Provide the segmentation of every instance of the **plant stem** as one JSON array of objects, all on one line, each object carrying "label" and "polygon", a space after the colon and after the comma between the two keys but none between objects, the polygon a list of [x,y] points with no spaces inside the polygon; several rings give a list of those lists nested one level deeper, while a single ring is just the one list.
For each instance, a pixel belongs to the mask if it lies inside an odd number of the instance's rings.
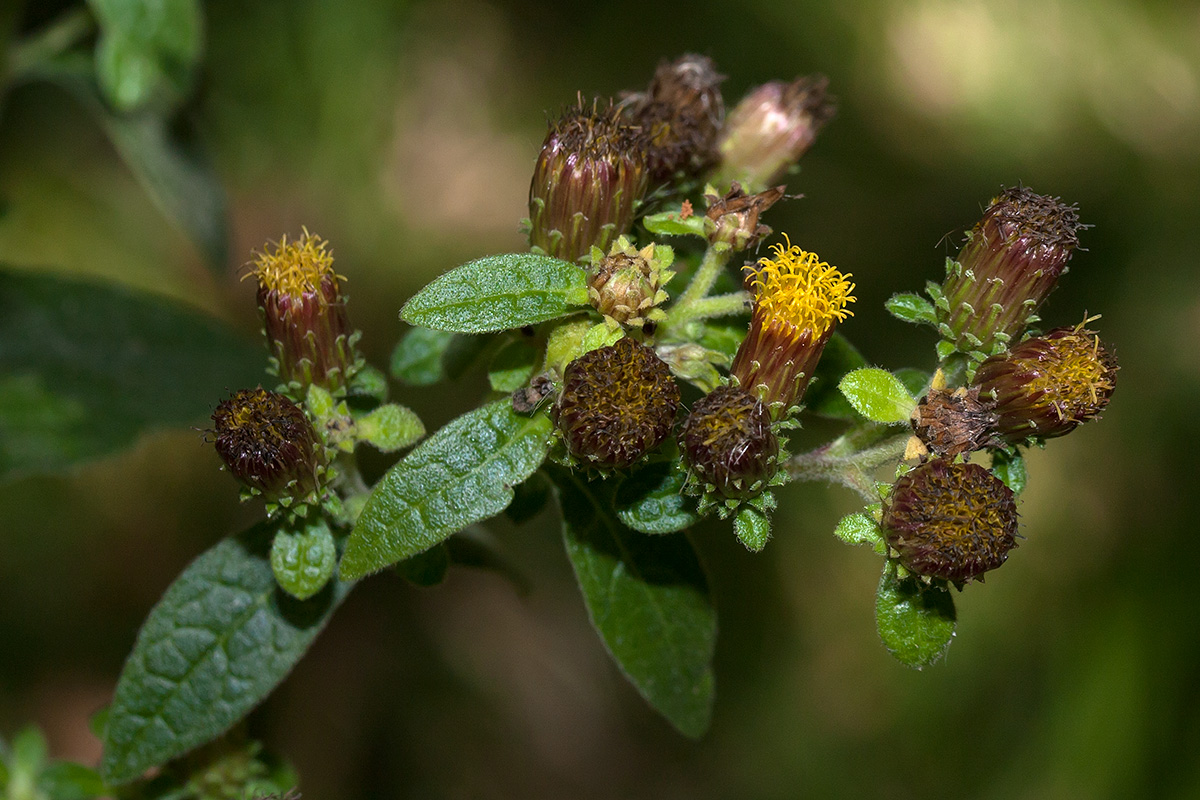
[{"label": "plant stem", "polygon": [[685,309],[706,297],[727,264],[733,252],[728,246],[710,246],[706,251],[698,269],[691,282],[679,298],[675,307],[676,311]]},{"label": "plant stem", "polygon": [[897,434],[891,428],[873,423],[866,423],[852,428],[836,440],[806,453],[795,456],[786,463],[785,467],[793,480],[829,482],[845,486],[856,491],[870,503],[879,500],[873,476],[878,468],[890,462],[897,461],[902,457],[911,434],[907,431]]},{"label": "plant stem", "polygon": [[672,306],[662,326],[664,338],[670,338],[666,332],[685,328],[688,323],[704,318],[735,313],[744,306],[745,292],[736,292],[716,298],[707,297],[729,260],[733,251],[727,246],[718,247],[710,245],[690,283]]}]

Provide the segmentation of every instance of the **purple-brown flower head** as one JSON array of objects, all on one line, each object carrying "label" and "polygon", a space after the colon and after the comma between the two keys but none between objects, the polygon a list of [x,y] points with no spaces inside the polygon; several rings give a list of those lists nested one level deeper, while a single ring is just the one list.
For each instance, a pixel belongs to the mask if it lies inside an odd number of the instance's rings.
[{"label": "purple-brown flower head", "polygon": [[648,322],[656,322],[666,315],[658,307],[669,298],[663,287],[676,274],[668,269],[674,258],[673,248],[652,244],[638,250],[624,237],[619,237],[606,256],[601,257],[598,250],[593,253],[593,261],[589,274],[589,301],[598,311],[614,322],[629,327],[641,328]]},{"label": "purple-brown flower head", "polygon": [[974,379],[982,397],[991,401],[996,420],[995,432],[1010,442],[1019,443],[1030,437],[1045,439],[1067,434],[1083,422],[1097,418],[1107,405],[1115,389],[1116,359],[1102,345],[1097,334],[1080,326],[1059,328],[1040,336],[1024,340],[1005,353],[987,359],[979,366]]},{"label": "purple-brown flower head", "polygon": [[937,456],[951,457],[963,453],[969,453],[995,443],[994,436],[995,415],[991,409],[991,405],[980,398],[980,390],[976,387],[961,387],[956,389],[933,388],[920,400],[913,413],[912,423],[915,434],[930,452]]},{"label": "purple-brown flower head", "polygon": [[779,442],[771,428],[771,414],[762,402],[744,390],[734,386],[723,386],[697,401],[682,426],[679,441],[689,469],[705,484],[712,486],[712,491],[724,499],[745,499],[760,493],[774,474],[779,453]]},{"label": "purple-brown flower head", "polygon": [[1016,543],[1018,516],[1013,492],[987,469],[977,464],[952,462],[945,459],[935,459],[919,465],[897,480],[883,505],[882,524],[888,544],[897,554],[904,567],[927,578],[942,579],[961,584],[980,577],[985,572],[1001,566]]},{"label": "purple-brown flower head", "polygon": [[341,279],[333,270],[333,255],[324,240],[305,231],[299,240],[288,242],[286,235],[274,249],[257,255],[250,272],[258,281],[257,299],[264,316],[265,333],[281,379],[302,398],[309,385],[316,385],[336,395],[343,394],[360,364],[353,344],[357,336],[350,325],[339,283]]},{"label": "purple-brown flower head", "polygon": [[713,194],[705,194],[708,205],[706,215],[714,224],[709,239],[711,244],[725,243],[736,251],[755,248],[762,239],[771,233],[771,229],[760,221],[761,215],[783,198],[786,187],[782,185],[771,188],[756,194],[748,195],[735,180],[729,192],[720,197]]},{"label": "purple-brown flower head", "polygon": [[827,95],[828,80],[823,76],[800,77],[791,83],[771,82],[758,87],[745,96],[729,115],[719,142],[721,161],[712,182],[722,188],[737,180],[749,193],[758,192],[776,183],[812,145],[819,131],[834,115],[836,107],[832,98]]},{"label": "purple-brown flower head", "polygon": [[961,353],[982,353],[980,358],[998,353],[1022,335],[1037,310],[1056,285],[1078,243],[1077,232],[1081,227],[1076,208],[1053,198],[1037,194],[1022,186],[1005,189],[992,201],[981,220],[969,234],[956,262],[949,262],[949,272],[942,290],[948,305],[939,308],[939,320],[949,327],[943,335],[952,340]]},{"label": "purple-brown flower head", "polygon": [[648,347],[625,336],[612,345],[588,352],[568,364],[565,371],[562,390],[554,407],[554,417],[569,452],[584,465],[604,469],[622,469],[630,466],[665,440],[672,430],[679,401],[679,391],[666,364]]},{"label": "purple-brown flower head", "polygon": [[285,505],[306,499],[318,486],[324,466],[323,449],[312,424],[303,410],[284,395],[260,388],[252,390],[242,390],[220,403],[212,416],[216,428],[208,432],[218,453],[229,470],[238,480],[267,499]]},{"label": "purple-brown flower head", "polygon": [[656,184],[668,181],[678,174],[693,176],[708,168],[718,159],[717,140],[724,117],[724,103],[719,87],[725,77],[718,73],[712,60],[704,56],[688,54],[674,61],[660,64],[647,91],[629,96],[622,104],[631,120],[643,130],[647,138],[649,168],[652,182]]},{"label": "purple-brown flower head", "polygon": [[846,307],[855,300],[850,276],[820,260],[816,254],[804,251],[788,243],[773,245],[774,258],[761,258],[748,272],[747,281],[755,297],[749,332],[739,348],[730,369],[739,386],[759,398],[777,420],[800,402],[826,343],[837,323],[853,313]]},{"label": "purple-brown flower head", "polygon": [[588,108],[581,101],[551,125],[536,164],[529,195],[530,244],[551,256],[575,262],[597,247],[603,251],[620,235],[628,232],[632,226],[636,207],[646,192],[648,183],[645,137],[639,128],[622,120],[619,110],[613,106]]}]

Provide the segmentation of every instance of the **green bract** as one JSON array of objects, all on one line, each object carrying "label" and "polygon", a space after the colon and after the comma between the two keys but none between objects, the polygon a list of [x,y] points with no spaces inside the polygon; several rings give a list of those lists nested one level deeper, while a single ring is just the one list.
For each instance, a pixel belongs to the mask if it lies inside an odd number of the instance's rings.
[{"label": "green bract", "polygon": [[885,424],[904,424],[908,422],[916,402],[902,382],[890,372],[876,368],[862,368],[848,374],[840,381],[839,388],[853,407],[866,419]]}]

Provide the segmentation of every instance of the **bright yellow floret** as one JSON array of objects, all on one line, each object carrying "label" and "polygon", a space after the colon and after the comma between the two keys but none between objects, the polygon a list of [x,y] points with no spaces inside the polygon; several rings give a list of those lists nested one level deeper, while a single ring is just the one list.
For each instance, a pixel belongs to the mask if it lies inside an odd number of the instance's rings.
[{"label": "bright yellow floret", "polygon": [[323,279],[346,279],[333,272],[333,253],[327,249],[327,242],[304,229],[300,239],[289,243],[285,234],[272,253],[269,246],[264,253],[258,254],[247,276],[254,275],[265,290],[293,296],[317,291]]},{"label": "bright yellow floret", "polygon": [[786,322],[798,330],[811,329],[814,339],[823,336],[828,329],[852,314],[846,306],[856,300],[851,294],[856,286],[849,280],[851,276],[824,262],[814,253],[807,252],[791,244],[785,235],[786,244],[773,244],[774,258],[761,258],[751,272],[751,286],[755,296],[755,314],[765,313],[767,318]]}]

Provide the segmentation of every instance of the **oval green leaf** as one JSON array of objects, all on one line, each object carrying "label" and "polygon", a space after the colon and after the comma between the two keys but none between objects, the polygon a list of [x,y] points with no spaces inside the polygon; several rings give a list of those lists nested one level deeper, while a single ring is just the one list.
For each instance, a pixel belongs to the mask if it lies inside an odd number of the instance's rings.
[{"label": "oval green leaf", "polygon": [[883,533],[878,523],[865,513],[859,512],[846,515],[839,522],[835,530],[835,536],[844,542],[853,545],[868,544],[874,546],[883,541]]},{"label": "oval green leaf", "polygon": [[885,302],[885,307],[895,318],[914,324],[924,324],[936,327],[937,323],[936,312],[932,303],[919,295],[914,293],[900,293],[893,296]]},{"label": "oval green leaf", "polygon": [[767,516],[756,509],[744,505],[738,512],[734,520],[734,530],[736,535],[746,548],[753,552],[761,552],[771,537],[771,527],[770,520]]},{"label": "oval green leaf", "polygon": [[927,586],[913,577],[899,578],[896,563],[890,559],[885,566],[877,592],[876,605],[877,630],[886,649],[901,662],[919,670],[939,661],[950,646],[956,626],[956,613],[952,595],[944,585],[937,583]]},{"label": "oval green leaf", "polygon": [[463,527],[501,513],[514,498],[513,486],[527,479],[542,463],[550,446],[551,422],[543,413],[527,418],[516,414],[507,398],[465,414],[442,428],[390,469],[374,489],[351,534],[341,564],[341,575],[354,580],[435,546]]},{"label": "oval green leaf", "polygon": [[401,318],[409,323],[437,330],[461,333],[486,333],[517,328],[561,317],[588,303],[586,274],[582,268],[568,262],[546,256],[525,253],[493,256],[470,262],[440,276],[414,296],[401,310]]},{"label": "oval green leaf", "polygon": [[198,0],[88,0],[101,31],[96,50],[96,67],[98,83],[108,102],[119,111],[127,113],[154,103],[162,110],[168,110],[186,96],[194,80],[196,65],[203,50],[203,16]]},{"label": "oval green leaf", "polygon": [[615,507],[618,518],[627,526],[639,532],[650,534],[663,534],[681,531],[697,523],[700,519],[693,499],[682,493],[686,475],[674,461],[651,463],[637,470],[620,484],[616,492]]},{"label": "oval green leaf", "polygon": [[331,578],[336,564],[336,548],[332,533],[324,520],[318,519],[297,531],[279,530],[274,538],[270,554],[271,567],[279,585],[292,596],[300,600],[305,600],[319,592]]},{"label": "oval green leaf", "polygon": [[216,738],[256,706],[290,672],[352,586],[335,578],[323,591],[303,602],[279,589],[267,555],[276,529],[265,522],[236,537],[226,539],[196,559],[175,581],[148,615],[119,679],[105,730],[101,777],[118,785]]},{"label": "oval green leaf", "polygon": [[877,368],[861,368],[848,373],[839,383],[839,389],[856,411],[869,420],[886,424],[907,424],[917,402],[901,381],[890,372]]},{"label": "oval green leaf", "polygon": [[716,633],[716,613],[708,593],[706,578],[694,551],[686,536],[646,536],[629,529],[613,516],[611,504],[596,496],[575,474],[555,471],[564,523],[563,532],[566,550],[582,592],[591,622],[618,666],[649,704],[685,736],[700,738],[710,725],[715,686],[712,664]]}]

